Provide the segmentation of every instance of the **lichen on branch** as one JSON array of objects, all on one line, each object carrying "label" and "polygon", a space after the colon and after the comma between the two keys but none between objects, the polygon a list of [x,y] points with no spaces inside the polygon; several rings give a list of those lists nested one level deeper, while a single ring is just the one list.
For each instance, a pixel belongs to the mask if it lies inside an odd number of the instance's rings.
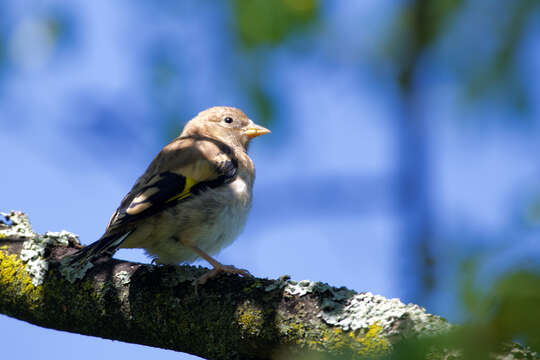
[{"label": "lichen on branch", "polygon": [[389,299],[369,293],[357,293],[343,287],[337,288],[318,282],[290,280],[288,276],[274,280],[223,275],[195,289],[192,282],[208,269],[186,266],[156,266],[109,259],[98,259],[82,279],[70,283],[60,271],[62,258],[75,252],[79,244],[76,236],[67,232],[35,234],[23,212],[5,214],[7,221],[0,224],[0,312],[40,326],[189,353],[208,359],[269,359],[307,352],[352,358],[361,358],[388,354],[402,339],[427,337],[448,332],[453,327],[440,317],[426,313],[425,309],[413,304],[406,305],[395,299]]}]

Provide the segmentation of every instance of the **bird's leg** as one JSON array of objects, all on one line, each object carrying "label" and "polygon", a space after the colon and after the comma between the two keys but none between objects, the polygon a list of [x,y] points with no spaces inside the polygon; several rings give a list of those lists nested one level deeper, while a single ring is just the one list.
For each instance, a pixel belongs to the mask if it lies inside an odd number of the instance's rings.
[{"label": "bird's leg", "polygon": [[221,272],[237,274],[247,277],[252,277],[248,270],[243,269],[239,269],[231,265],[224,265],[220,263],[202,250],[195,246],[191,246],[191,249],[196,252],[199,256],[203,258],[210,263],[214,268],[200,277],[195,281],[195,286],[201,285],[205,283],[210,279],[216,276]]}]

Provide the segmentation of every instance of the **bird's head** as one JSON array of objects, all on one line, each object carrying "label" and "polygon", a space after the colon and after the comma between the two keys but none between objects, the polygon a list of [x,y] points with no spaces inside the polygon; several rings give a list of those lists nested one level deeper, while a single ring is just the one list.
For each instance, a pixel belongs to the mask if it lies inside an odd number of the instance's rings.
[{"label": "bird's head", "polygon": [[270,133],[270,130],[254,123],[244,112],[239,109],[232,107],[219,106],[210,108],[201,112],[186,124],[181,136],[195,135],[209,137],[223,142],[226,144],[240,146],[247,150],[250,140],[258,136]]}]

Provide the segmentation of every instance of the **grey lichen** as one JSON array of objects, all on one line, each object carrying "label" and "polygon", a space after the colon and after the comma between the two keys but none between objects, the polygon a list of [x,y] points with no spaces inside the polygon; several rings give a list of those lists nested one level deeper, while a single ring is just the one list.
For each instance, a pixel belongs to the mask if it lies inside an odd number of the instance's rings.
[{"label": "grey lichen", "polygon": [[2,213],[12,223],[6,230],[0,230],[0,233],[6,237],[19,237],[27,238],[23,245],[20,255],[21,260],[26,264],[26,270],[32,279],[33,286],[38,286],[42,284],[49,267],[48,261],[45,258],[45,252],[48,247],[53,246],[66,246],[71,242],[78,243],[78,236],[64,230],[60,232],[48,232],[42,236],[34,232],[27,217],[24,213],[17,211],[12,211],[8,214]]},{"label": "grey lichen", "polygon": [[26,215],[19,211],[12,211],[9,213],[0,213],[3,216],[7,219],[12,223],[10,226],[5,229],[0,230],[0,234],[1,234],[5,237],[20,237],[31,238],[37,235],[34,232]]},{"label": "grey lichen", "polygon": [[60,271],[63,276],[71,283],[73,283],[78,280],[84,278],[84,277],[90,268],[94,267],[93,262],[87,262],[80,266],[74,266],[69,263],[70,257],[64,257],[61,261],[61,266]]},{"label": "grey lichen", "polygon": [[450,330],[451,325],[441,318],[426,312],[424,308],[413,304],[406,305],[397,299],[387,299],[382,296],[373,294],[368,292],[359,294],[345,288],[337,289],[323,283],[304,280],[299,282],[289,281],[284,290],[291,295],[302,296],[311,293],[323,294],[321,305],[321,313],[319,317],[329,325],[339,326],[343,331],[366,329],[375,324],[383,328],[385,336],[390,339],[412,335],[429,335],[441,333]]},{"label": "grey lichen", "polygon": [[281,276],[276,280],[274,281],[269,285],[265,287],[265,292],[270,292],[279,289],[281,290],[289,284],[290,275],[286,274]]},{"label": "grey lichen", "polygon": [[413,304],[406,305],[397,299],[387,299],[382,296],[368,292],[355,295],[348,299],[343,306],[328,307],[322,314],[323,320],[329,324],[340,326],[344,330],[354,330],[367,328],[373,324],[377,324],[383,327],[385,334],[389,337],[415,335],[431,335],[443,332],[449,330],[451,326],[445,321],[439,317],[427,313],[424,308]]},{"label": "grey lichen", "polygon": [[328,284],[319,282],[315,282],[307,280],[297,281],[291,280],[287,282],[285,289],[286,292],[292,295],[299,296],[303,296],[309,293],[329,293],[329,299],[336,301],[340,301],[348,298],[356,293],[344,287],[342,287],[337,289],[328,285]]},{"label": "grey lichen", "polygon": [[131,276],[129,272],[125,271],[120,271],[115,274],[116,281],[121,285],[126,285],[130,283],[131,281]]},{"label": "grey lichen", "polygon": [[57,244],[61,246],[68,246],[70,243],[75,244],[80,244],[78,235],[72,233],[65,230],[63,230],[59,232],[46,232],[43,236],[44,238],[48,238],[52,245],[53,244]]}]

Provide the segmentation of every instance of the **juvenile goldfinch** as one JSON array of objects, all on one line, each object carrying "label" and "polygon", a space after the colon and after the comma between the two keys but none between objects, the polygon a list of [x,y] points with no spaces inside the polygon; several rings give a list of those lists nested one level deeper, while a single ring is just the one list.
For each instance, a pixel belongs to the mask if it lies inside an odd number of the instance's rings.
[{"label": "juvenile goldfinch", "polygon": [[255,173],[253,162],[246,153],[251,139],[270,132],[264,127],[257,125],[240,110],[232,107],[214,107],[201,112],[186,124],[180,136],[162,149],[125,197],[111,218],[104,234],[99,240],[80,250],[71,258],[70,264],[82,265],[104,255],[112,256],[118,248],[142,248],[159,264],[191,263],[200,257],[212,264],[213,269],[198,279],[197,284],[202,284],[220,272],[225,272],[250,276],[248,271],[219,263],[211,256],[232,242],[244,227],[252,202],[252,191]]}]

